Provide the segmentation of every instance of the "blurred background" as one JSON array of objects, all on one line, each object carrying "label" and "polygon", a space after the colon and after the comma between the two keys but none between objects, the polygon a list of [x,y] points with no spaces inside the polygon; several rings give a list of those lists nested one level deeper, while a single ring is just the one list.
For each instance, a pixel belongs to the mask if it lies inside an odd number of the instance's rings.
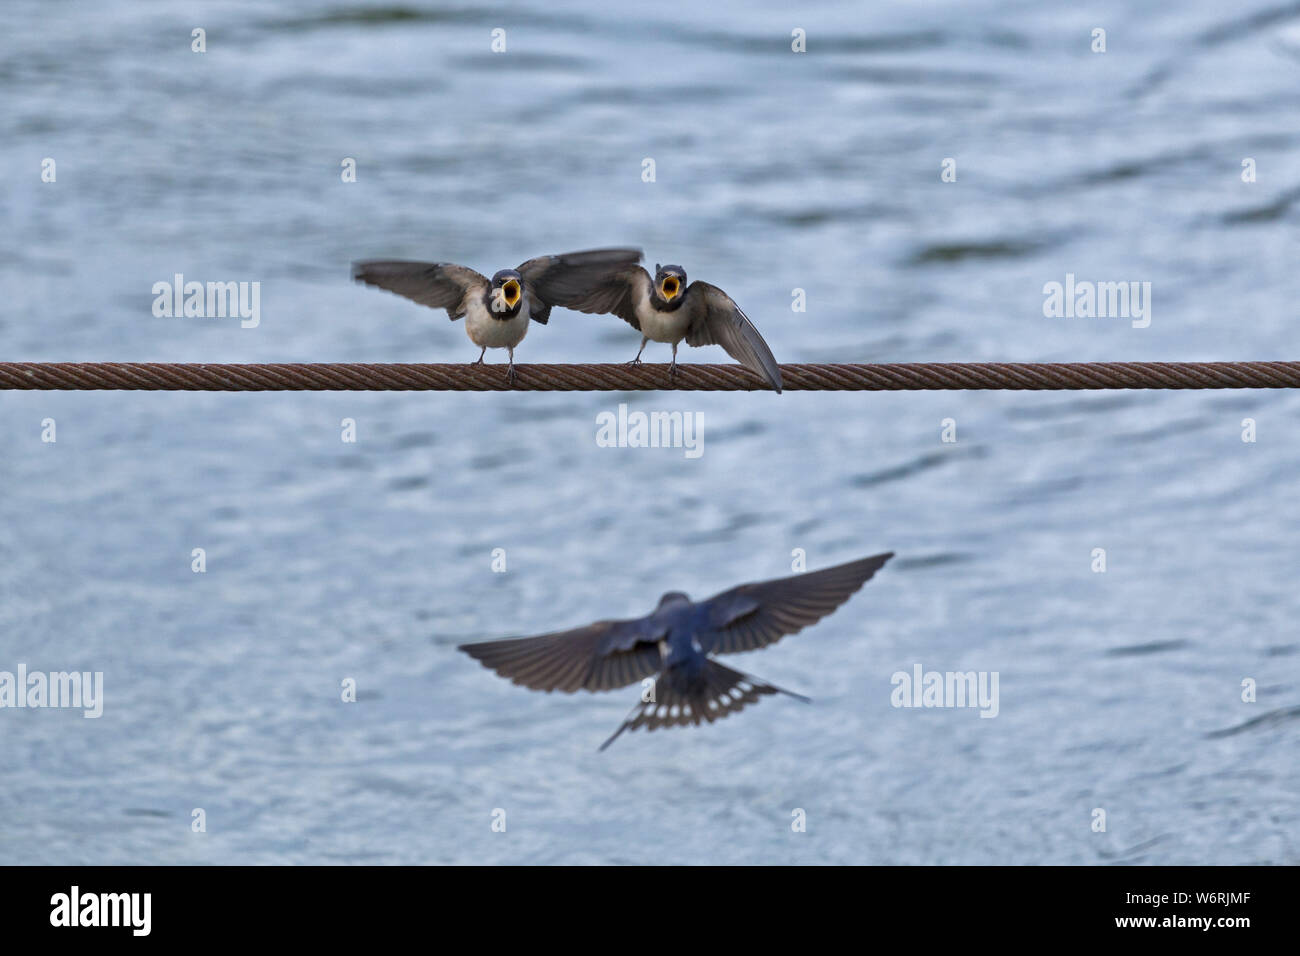
[{"label": "blurred background", "polygon": [[[814,394],[173,394],[6,392],[0,403],[0,669],[104,671],[103,718],[62,710],[0,710],[0,863],[1297,863],[1299,530],[1300,398],[1294,392]],[[1114,3],[657,4],[635,11],[606,3],[8,3],[0,49],[0,360],[470,362],[478,351],[445,315],[348,281],[350,259],[391,256],[460,262],[488,273],[542,253],[627,243],[730,291],[784,362],[1294,359],[1300,183],[1300,6],[1269,0]],[[887,549],[899,556],[849,604],[814,629],[729,663],[815,699],[811,707],[781,697],[709,727],[625,735],[605,754],[595,750],[637,700],[637,689],[571,698],[514,688],[455,650],[455,644],[646,613],[669,588],[703,597],[742,581],[788,574],[798,548],[811,569]],[[619,319],[558,311],[516,350],[520,363],[631,360],[639,337]],[[1000,711],[894,709],[889,678],[915,666],[1000,673]],[[261,282],[261,321],[154,317],[152,285],[179,272],[191,280]],[[1079,280],[1152,282],[1151,323],[1043,317],[1044,283]],[[623,402],[633,410],[702,412],[705,451],[597,447],[595,416]],[[682,349],[684,362],[727,361],[720,349]],[[191,572],[192,549],[206,549],[207,573]],[[958,441],[940,442],[942,419],[955,419]],[[357,681],[357,703],[339,701],[344,679]],[[207,833],[191,833],[192,809],[206,811]]]}]

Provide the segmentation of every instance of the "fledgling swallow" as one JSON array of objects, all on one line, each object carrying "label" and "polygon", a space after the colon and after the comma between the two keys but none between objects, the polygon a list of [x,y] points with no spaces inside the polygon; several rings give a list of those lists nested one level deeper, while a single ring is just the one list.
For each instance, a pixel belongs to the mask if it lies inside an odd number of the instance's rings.
[{"label": "fledgling swallow", "polygon": [[598,749],[604,750],[625,730],[701,724],[723,718],[764,696],[781,693],[809,703],[808,698],[720,664],[709,655],[755,650],[808,627],[834,611],[867,582],[894,554],[889,552],[809,573],[738,586],[697,603],[678,591],[664,594],[654,612],[637,619],[600,621],[578,628],[541,635],[460,645],[459,649],[520,686],[549,692],[602,691],[654,679],[626,720]]},{"label": "fledgling swallow", "polygon": [[657,265],[654,278],[641,266],[633,265],[612,273],[588,294],[564,299],[557,304],[585,313],[610,313],[623,319],[642,333],[641,348],[630,364],[640,364],[640,357],[648,340],[671,343],[673,352],[670,376],[675,372],[678,345],[684,338],[690,346],[720,345],[736,360],[769,383],[778,394],[782,389],[780,369],[767,344],[747,316],[722,289],[699,280],[688,285],[686,272],[680,265]]},{"label": "fledgling swallow", "polygon": [[564,300],[585,297],[608,282],[612,274],[639,263],[642,253],[638,249],[610,248],[534,258],[513,269],[500,270],[489,279],[470,268],[450,263],[431,263],[403,260],[367,260],[352,263],[352,278],[359,282],[382,288],[432,308],[444,308],[452,322],[465,317],[468,337],[483,350],[475,364],[482,364],[487,348],[507,348],[509,356],[508,381],[514,382],[513,350],[527,334],[530,319],[546,325],[552,307]]}]

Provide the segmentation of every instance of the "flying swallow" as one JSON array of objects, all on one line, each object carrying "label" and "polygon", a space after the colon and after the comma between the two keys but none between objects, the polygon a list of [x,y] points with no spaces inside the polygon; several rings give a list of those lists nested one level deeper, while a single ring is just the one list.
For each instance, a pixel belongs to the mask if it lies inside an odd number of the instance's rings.
[{"label": "flying swallow", "polygon": [[552,307],[572,298],[584,298],[608,281],[610,274],[638,263],[642,254],[638,249],[617,248],[568,253],[531,259],[517,268],[498,271],[489,279],[472,269],[450,263],[431,263],[402,260],[367,260],[352,263],[352,277],[356,281],[388,290],[431,308],[445,308],[451,321],[466,318],[466,331],[472,342],[483,350],[475,364],[482,364],[487,348],[507,348],[509,356],[507,381],[514,382],[513,350],[526,336],[530,319],[546,325]]},{"label": "flying swallow", "polygon": [[574,629],[541,635],[461,645],[457,648],[518,685],[549,692],[601,691],[643,682],[642,700],[599,750],[604,750],[625,730],[694,724],[722,719],[765,696],[781,693],[809,703],[807,698],[721,664],[709,656],[759,649],[810,626],[837,609],[894,555],[891,551],[821,570],[768,581],[740,585],[697,603],[681,592],[665,593],[653,613],[637,619],[600,621]]},{"label": "flying swallow", "polygon": [[735,359],[767,382],[778,394],[782,389],[780,369],[767,344],[747,316],[722,289],[699,280],[689,284],[684,269],[677,265],[657,265],[654,280],[640,265],[631,265],[607,275],[597,286],[584,295],[570,297],[555,303],[585,313],[610,313],[623,319],[642,333],[641,348],[630,364],[640,364],[642,351],[649,340],[671,344],[673,352],[670,376],[675,372],[678,345],[684,338],[690,346],[720,345]]}]

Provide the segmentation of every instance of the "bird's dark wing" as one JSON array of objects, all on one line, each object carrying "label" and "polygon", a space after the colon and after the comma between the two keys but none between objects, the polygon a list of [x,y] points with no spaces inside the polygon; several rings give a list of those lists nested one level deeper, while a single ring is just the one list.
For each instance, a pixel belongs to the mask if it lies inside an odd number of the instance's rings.
[{"label": "bird's dark wing", "polygon": [[453,321],[463,317],[466,293],[485,294],[489,285],[487,278],[472,269],[449,263],[430,263],[401,260],[369,260],[352,263],[352,277],[356,281],[387,290],[432,308],[445,308]]},{"label": "bird's dark wing", "polygon": [[537,636],[465,644],[458,648],[516,684],[538,690],[572,693],[580,689],[599,691],[630,685],[654,674],[662,664],[657,642],[667,632],[657,631],[644,619],[602,621],[574,629]]},{"label": "bird's dark wing", "polygon": [[[551,306],[575,307],[571,303],[584,301],[616,281],[619,274],[637,265],[642,256],[641,250],[629,248],[607,248],[539,257],[523,263],[518,269],[532,298],[532,319],[546,325]],[[593,311],[609,311],[604,308]]]},{"label": "bird's dark wing", "polygon": [[709,631],[699,636],[705,653],[732,653],[762,648],[815,623],[835,610],[864,585],[894,554],[890,552],[816,571],[768,581],[746,584],[721,593],[707,600]]},{"label": "bird's dark wing", "polygon": [[[640,325],[635,313],[635,303],[641,295],[649,296],[651,276],[633,260],[604,271],[580,292],[567,294],[576,287],[576,283],[566,282],[563,290],[558,291],[554,286],[549,289],[549,304],[561,306],[588,314],[613,314],[623,319],[640,332]],[[586,273],[591,278],[596,269]],[[620,250],[631,252],[636,250]]]},{"label": "bird's dark wing", "polygon": [[614,734],[598,748],[604,751],[624,730],[635,730],[643,726],[652,731],[662,726],[700,725],[701,719],[710,723],[735,713],[764,696],[780,693],[808,702],[807,698],[730,668],[710,659],[696,678],[682,686],[676,686],[670,675],[663,675],[656,683],[654,699],[637,705]]},{"label": "bird's dark wing", "polygon": [[691,321],[686,334],[686,341],[690,346],[719,345],[736,360],[769,383],[776,392],[782,392],[782,382],[779,366],[766,343],[750,320],[724,291],[711,284],[695,281],[687,288],[682,308],[689,310]]}]

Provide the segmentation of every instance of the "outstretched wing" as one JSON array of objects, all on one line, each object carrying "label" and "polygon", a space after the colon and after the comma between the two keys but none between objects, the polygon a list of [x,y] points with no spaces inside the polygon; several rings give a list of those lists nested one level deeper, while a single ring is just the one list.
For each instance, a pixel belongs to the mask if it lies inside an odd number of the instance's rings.
[{"label": "outstretched wing", "polygon": [[635,303],[643,296],[649,296],[651,278],[643,267],[632,263],[607,272],[580,294],[556,298],[551,304],[558,305],[588,314],[613,314],[623,319],[640,332],[640,325],[635,312]]},{"label": "outstretched wing", "polygon": [[402,260],[367,260],[352,263],[352,277],[356,281],[387,290],[432,308],[444,308],[453,322],[465,314],[464,302],[468,293],[485,294],[489,285],[488,279],[473,269],[449,263],[430,263]]},{"label": "outstretched wing", "polygon": [[574,629],[537,636],[491,641],[462,645],[458,648],[502,676],[530,689],[571,693],[579,690],[600,691],[630,685],[654,674],[662,664],[657,641],[665,635],[654,631],[644,618],[620,621],[602,621]]},{"label": "outstretched wing", "polygon": [[523,263],[518,269],[531,296],[532,306],[531,318],[545,325],[552,306],[574,307],[570,303],[585,300],[614,282],[621,273],[637,265],[642,256],[641,250],[629,248],[609,248],[538,257]]},{"label": "outstretched wing", "polygon": [[868,581],[894,555],[890,552],[816,571],[768,581],[745,584],[721,593],[701,603],[708,605],[708,631],[699,636],[705,653],[732,653],[762,648],[815,623],[835,610]]},{"label": "outstretched wing", "polygon": [[683,305],[690,312],[692,319],[686,334],[686,342],[692,346],[717,344],[740,363],[768,382],[777,393],[782,391],[782,382],[779,366],[766,343],[750,320],[724,291],[711,284],[695,281],[687,288]]}]

